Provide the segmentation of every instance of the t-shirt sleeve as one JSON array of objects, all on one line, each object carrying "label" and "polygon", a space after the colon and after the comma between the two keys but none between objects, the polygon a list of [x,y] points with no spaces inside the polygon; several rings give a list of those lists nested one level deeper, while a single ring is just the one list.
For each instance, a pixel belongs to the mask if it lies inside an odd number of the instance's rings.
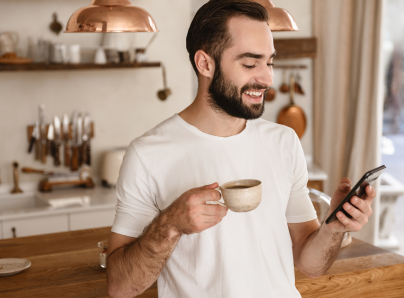
[{"label": "t-shirt sleeve", "polygon": [[292,153],[292,167],[294,178],[292,186],[286,211],[286,218],[288,223],[297,223],[309,221],[317,218],[316,212],[308,194],[310,193],[307,187],[308,179],[308,174],[306,161],[300,141],[295,133],[293,133],[294,137],[294,150]]},{"label": "t-shirt sleeve", "polygon": [[116,194],[118,199],[115,219],[112,228],[112,232],[132,237],[137,237],[141,235],[144,229],[154,218],[160,212],[154,200],[149,188],[147,173],[132,143],[127,149],[123,159],[116,187]]}]

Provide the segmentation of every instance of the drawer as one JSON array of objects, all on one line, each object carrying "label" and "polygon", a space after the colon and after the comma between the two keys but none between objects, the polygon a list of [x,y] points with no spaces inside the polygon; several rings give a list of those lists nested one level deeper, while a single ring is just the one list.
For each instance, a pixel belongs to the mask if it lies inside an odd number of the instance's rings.
[{"label": "drawer", "polygon": [[61,215],[45,216],[12,220],[4,220],[2,223],[2,235],[3,239],[13,238],[13,228],[15,229],[16,237],[20,237],[37,235],[44,234],[61,232],[68,231],[68,214],[63,214]]},{"label": "drawer", "polygon": [[84,212],[80,212],[74,213],[69,214],[70,220],[70,230],[76,230],[96,228],[110,226],[114,223],[116,209],[115,207],[110,209],[104,210]]}]

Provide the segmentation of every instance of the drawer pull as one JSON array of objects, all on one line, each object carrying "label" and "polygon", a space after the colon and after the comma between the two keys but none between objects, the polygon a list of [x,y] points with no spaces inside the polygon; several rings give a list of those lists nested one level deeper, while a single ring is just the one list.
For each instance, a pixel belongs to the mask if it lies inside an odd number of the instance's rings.
[{"label": "drawer pull", "polygon": [[14,227],[12,227],[11,230],[13,234],[13,238],[14,238],[18,237],[16,235],[16,228]]}]

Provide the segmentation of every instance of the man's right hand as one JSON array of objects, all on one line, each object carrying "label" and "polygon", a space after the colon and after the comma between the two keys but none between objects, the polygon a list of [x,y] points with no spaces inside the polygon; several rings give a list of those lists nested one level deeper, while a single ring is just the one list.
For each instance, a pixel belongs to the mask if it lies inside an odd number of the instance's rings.
[{"label": "man's right hand", "polygon": [[133,297],[139,295],[149,288],[161,273],[162,270],[177,244],[182,234],[189,234],[201,232],[219,223],[227,213],[227,208],[218,205],[210,204],[206,204],[206,201],[216,201],[220,200],[221,194],[214,188],[219,187],[217,183],[189,190],[182,195],[152,221],[139,238],[126,237],[122,235],[112,233],[108,255],[107,274],[107,280],[108,294],[112,297]]},{"label": "man's right hand", "polygon": [[219,223],[227,213],[228,209],[219,205],[211,204],[206,204],[206,201],[216,201],[220,200],[221,196],[219,191],[215,190],[219,185],[218,183],[213,183],[213,184],[189,190],[182,195],[165,210],[166,215],[180,234],[188,234],[199,233]]}]

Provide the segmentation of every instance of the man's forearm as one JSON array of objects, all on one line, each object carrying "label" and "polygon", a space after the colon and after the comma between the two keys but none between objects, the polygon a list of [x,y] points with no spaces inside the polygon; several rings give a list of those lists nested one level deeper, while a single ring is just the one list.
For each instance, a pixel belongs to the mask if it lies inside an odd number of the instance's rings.
[{"label": "man's forearm", "polygon": [[143,234],[134,242],[119,248],[109,255],[107,267],[108,293],[113,297],[133,297],[140,294],[153,284],[161,272],[168,259],[172,253],[180,238],[180,233],[168,222],[166,214],[163,211],[145,230]]},{"label": "man's forearm", "polygon": [[320,277],[333,263],[337,257],[342,243],[344,233],[336,233],[331,231],[324,221],[320,228],[309,237],[303,247],[300,255],[296,264],[297,268],[303,273],[312,278]]}]

